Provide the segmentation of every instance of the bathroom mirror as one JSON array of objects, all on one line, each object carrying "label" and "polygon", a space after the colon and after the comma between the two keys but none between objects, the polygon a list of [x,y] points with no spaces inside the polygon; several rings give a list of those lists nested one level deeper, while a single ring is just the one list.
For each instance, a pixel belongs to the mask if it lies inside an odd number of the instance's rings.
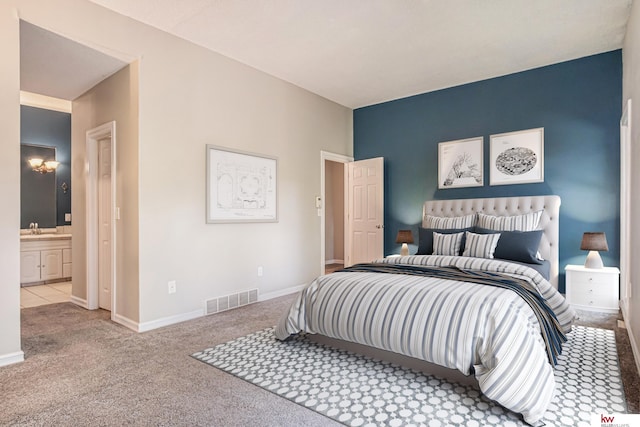
[{"label": "bathroom mirror", "polygon": [[34,171],[28,159],[38,158],[44,161],[56,159],[56,151],[54,147],[41,146],[25,144],[21,144],[21,154],[20,158],[21,166],[21,229],[30,229],[30,223],[38,223],[38,228],[56,228],[56,171],[42,172]]}]

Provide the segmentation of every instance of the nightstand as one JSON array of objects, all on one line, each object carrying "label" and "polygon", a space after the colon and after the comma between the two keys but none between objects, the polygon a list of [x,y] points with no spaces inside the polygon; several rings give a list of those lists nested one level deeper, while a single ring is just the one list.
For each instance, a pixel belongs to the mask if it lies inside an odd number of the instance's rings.
[{"label": "nightstand", "polygon": [[565,269],[566,275],[566,299],[569,304],[575,308],[583,310],[613,313],[617,312],[619,307],[619,269],[615,267],[605,267],[601,269],[591,269],[576,265],[567,265]]}]

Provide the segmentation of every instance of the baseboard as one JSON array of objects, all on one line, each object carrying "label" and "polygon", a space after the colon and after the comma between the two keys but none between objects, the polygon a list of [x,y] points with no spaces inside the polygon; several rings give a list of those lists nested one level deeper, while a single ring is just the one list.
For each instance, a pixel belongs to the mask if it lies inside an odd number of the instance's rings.
[{"label": "baseboard", "polygon": [[18,352],[10,353],[4,355],[0,355],[0,367],[9,365],[22,362],[24,361],[24,354],[23,350]]},{"label": "baseboard", "polygon": [[336,264],[344,264],[344,260],[336,259],[332,259],[330,260],[325,260],[325,265]]},{"label": "baseboard", "polygon": [[71,295],[70,300],[70,302],[88,310],[89,309],[88,304],[86,299],[84,299]]},{"label": "baseboard", "polygon": [[621,304],[621,309],[627,332],[634,357],[638,374],[640,375],[640,348],[635,340],[634,334],[631,328],[631,323],[627,320],[629,320],[629,315],[628,317],[627,309],[624,304]]},{"label": "baseboard", "polygon": [[[112,316],[112,321],[122,325],[136,332],[145,332],[178,323],[190,320],[204,316],[204,309],[199,309],[194,311],[166,317],[146,322],[139,323],[120,315],[116,314]],[[264,294],[259,294],[258,301],[264,301],[298,292],[305,288],[307,284],[300,285],[280,290]],[[71,302],[80,306],[87,308],[86,300],[71,296]]]},{"label": "baseboard", "polygon": [[139,332],[139,324],[136,322],[128,318],[121,315],[116,314],[112,314],[111,320],[114,322],[126,327],[127,328],[132,330],[136,332]]},{"label": "baseboard", "polygon": [[258,301],[264,301],[299,292],[307,286],[307,284],[304,284],[296,286],[280,290],[262,294],[263,293],[259,294]]},{"label": "baseboard", "polygon": [[144,332],[182,322],[194,319],[200,317],[204,316],[204,309],[199,309],[194,311],[186,313],[183,313],[154,320],[137,324],[137,332]]}]

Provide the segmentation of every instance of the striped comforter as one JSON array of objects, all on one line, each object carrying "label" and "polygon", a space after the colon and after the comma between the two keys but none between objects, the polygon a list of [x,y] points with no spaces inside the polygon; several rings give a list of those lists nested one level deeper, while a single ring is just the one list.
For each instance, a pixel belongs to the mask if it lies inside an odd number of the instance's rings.
[{"label": "striped comforter", "polygon": [[[399,353],[458,370],[467,375],[473,372],[484,395],[513,411],[522,414],[526,422],[535,425],[542,417],[553,396],[555,385],[552,367],[549,363],[538,320],[530,306],[513,291],[497,287],[446,279],[398,274],[347,272],[338,272],[318,278],[302,291],[276,327],[276,338],[284,339],[301,331],[320,334]],[[476,258],[441,256],[406,256],[376,261],[380,263],[434,266],[454,266],[464,269],[497,272],[527,281],[538,290],[555,314],[563,332],[569,332],[575,314],[558,292],[534,270],[525,266],[504,261]]]}]

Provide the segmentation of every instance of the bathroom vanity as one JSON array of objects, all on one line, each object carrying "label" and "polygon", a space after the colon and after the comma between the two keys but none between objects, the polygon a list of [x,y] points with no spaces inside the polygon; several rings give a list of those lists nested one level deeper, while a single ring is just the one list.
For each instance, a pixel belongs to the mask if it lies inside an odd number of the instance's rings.
[{"label": "bathroom vanity", "polygon": [[47,233],[45,234],[24,234],[20,236],[21,240],[20,253],[21,273],[20,284],[34,284],[71,278],[72,273],[71,252],[71,234],[55,233]]}]

